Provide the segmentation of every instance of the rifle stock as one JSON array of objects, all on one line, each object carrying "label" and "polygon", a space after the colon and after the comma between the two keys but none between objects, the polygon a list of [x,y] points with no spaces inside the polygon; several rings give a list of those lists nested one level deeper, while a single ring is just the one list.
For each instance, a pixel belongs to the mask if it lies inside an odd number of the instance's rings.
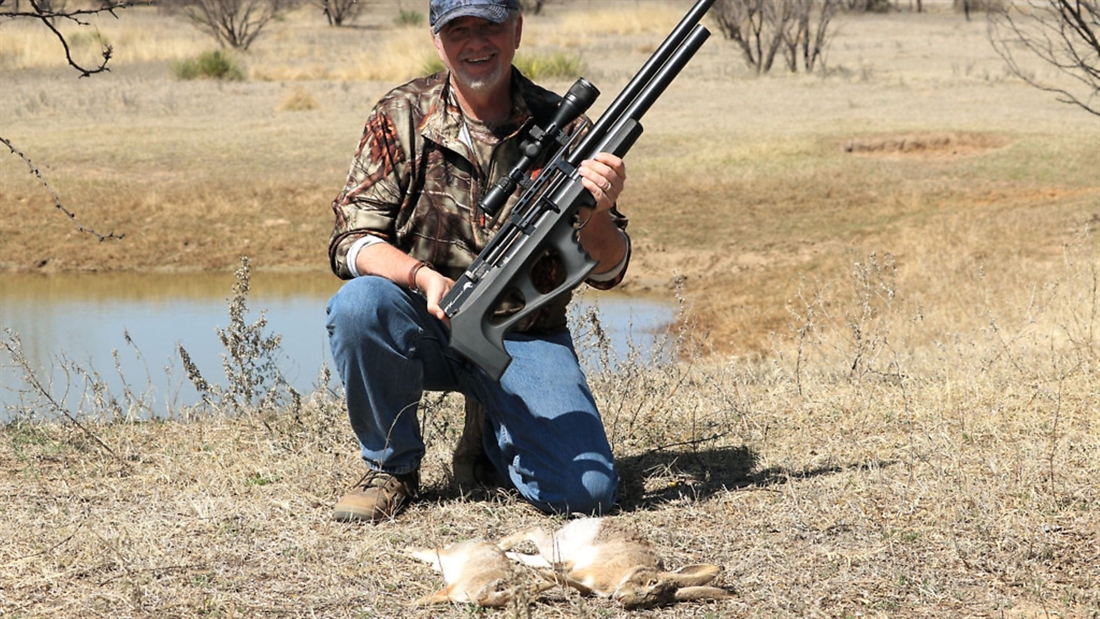
[{"label": "rifle stock", "polygon": [[[565,139],[559,130],[586,109],[599,92],[581,77],[563,100],[563,107],[548,130],[533,130],[520,163],[487,194],[480,207],[492,215],[517,186],[524,189],[508,220],[440,303],[451,322],[451,347],[498,381],[512,360],[504,348],[504,336],[538,309],[582,283],[598,263],[581,247],[577,235],[576,212],[582,207],[594,207],[595,199],[583,186],[576,169],[582,161],[604,151],[623,158],[643,132],[642,117],[709,37],[709,31],[698,23],[715,0],[698,0],[582,139]],[[534,265],[549,252],[559,260],[566,276],[550,290],[538,290],[530,274]],[[494,310],[504,295],[520,294],[524,307],[504,318],[494,316]],[[554,148],[559,148],[534,181],[526,177],[531,164]]]}]

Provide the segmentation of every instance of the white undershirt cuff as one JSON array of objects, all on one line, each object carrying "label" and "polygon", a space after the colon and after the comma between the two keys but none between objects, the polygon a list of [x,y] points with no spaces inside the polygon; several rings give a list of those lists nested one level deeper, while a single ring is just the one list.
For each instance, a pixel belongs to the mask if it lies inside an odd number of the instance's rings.
[{"label": "white undershirt cuff", "polygon": [[622,259],[614,268],[606,272],[598,274],[589,274],[588,279],[595,282],[605,282],[613,280],[619,276],[626,267],[631,252],[630,237],[626,235],[626,250]]},{"label": "white undershirt cuff", "polygon": [[347,251],[347,262],[348,270],[354,278],[361,276],[356,267],[356,263],[359,252],[365,248],[378,243],[386,243],[385,239],[369,234],[355,241]]}]

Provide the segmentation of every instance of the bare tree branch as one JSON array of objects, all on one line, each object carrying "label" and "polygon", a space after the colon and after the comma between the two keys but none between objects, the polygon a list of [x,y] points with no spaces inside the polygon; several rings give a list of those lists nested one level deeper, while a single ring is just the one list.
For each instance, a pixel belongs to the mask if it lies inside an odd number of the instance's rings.
[{"label": "bare tree branch", "polygon": [[[988,12],[988,37],[994,48],[1007,64],[1011,72],[1029,84],[1044,91],[1056,94],[1058,101],[1078,106],[1092,114],[1100,116],[1100,0],[1015,0]],[[1038,78],[1034,72],[1026,69],[1020,62],[1027,57],[1036,58],[1057,70],[1058,74],[1065,78],[1064,83]]]},{"label": "bare tree branch", "polygon": [[367,0],[310,0],[313,5],[320,7],[328,22],[332,26],[339,27],[351,24],[366,8]]},{"label": "bare tree branch", "polygon": [[777,54],[781,52],[789,71],[797,72],[800,62],[806,72],[812,72],[817,62],[821,60],[828,42],[827,30],[832,18],[840,7],[840,0],[719,0],[711,11],[712,17],[725,37],[737,44],[747,65],[758,74],[768,73],[774,64]]},{"label": "bare tree branch", "polygon": [[111,239],[118,240],[122,239],[126,235],[112,232],[105,235],[84,226],[77,220],[76,215],[64,206],[56,192],[51,188],[39,170],[27,156],[13,146],[9,140],[0,135],[0,142],[7,146],[11,153],[21,158],[29,168],[30,172],[36,176],[39,182],[51,196],[57,209],[66,215],[76,227],[78,231],[93,235],[101,242]]},{"label": "bare tree branch", "polygon": [[196,27],[210,35],[222,46],[245,51],[251,45],[271,21],[280,19],[288,12],[294,9],[300,4],[300,0],[163,0],[159,5],[173,11],[178,11],[188,18]]},{"label": "bare tree branch", "polygon": [[[59,41],[64,51],[68,65],[80,73],[79,77],[86,77],[110,70],[107,66],[114,52],[110,45],[104,45],[101,51],[102,60],[95,68],[88,68],[81,65],[73,59],[68,42],[55,24],[58,20],[68,20],[82,26],[91,25],[85,18],[105,13],[117,18],[116,10],[127,8],[134,4],[128,0],[108,2],[97,8],[89,9],[54,9],[52,3],[41,0],[28,0],[33,11],[20,11],[16,3],[14,10],[0,10],[0,18],[14,19],[30,19],[39,21],[47,27]],[[21,158],[52,198],[57,209],[64,213],[73,223],[79,231],[93,235],[101,242],[110,239],[121,239],[125,236],[112,232],[105,235],[84,226],[77,220],[75,214],[65,207],[56,193],[49,185],[39,170],[28,157],[16,148],[8,139],[0,135],[0,142],[7,146],[11,153]],[[0,9],[4,9],[9,0],[0,0]]]},{"label": "bare tree branch", "polygon": [[[0,10],[0,18],[17,19],[31,19],[39,21],[52,32],[63,48],[68,64],[81,73],[80,77],[87,77],[94,74],[110,70],[107,66],[113,54],[113,47],[105,44],[101,51],[102,60],[97,66],[90,68],[82,66],[73,59],[68,42],[55,24],[59,20],[69,20],[81,26],[91,25],[82,18],[107,13],[117,18],[116,10],[126,8],[133,5],[128,1],[113,2],[95,9],[69,9],[53,10],[49,3],[45,3],[40,0],[28,0],[33,11],[19,11],[17,4],[15,10]],[[9,0],[0,0],[1,9]]]}]

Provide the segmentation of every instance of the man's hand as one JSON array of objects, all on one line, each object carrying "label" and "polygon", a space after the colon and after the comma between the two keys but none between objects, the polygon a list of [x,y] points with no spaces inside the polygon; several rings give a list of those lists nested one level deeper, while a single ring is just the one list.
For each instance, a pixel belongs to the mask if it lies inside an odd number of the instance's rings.
[{"label": "man's hand", "polygon": [[449,318],[440,306],[440,301],[451,289],[454,285],[454,281],[428,267],[424,267],[418,270],[415,277],[417,289],[421,291],[427,302],[427,310],[434,316],[445,323],[449,328],[450,324]]},{"label": "man's hand", "polygon": [[621,262],[627,249],[625,234],[615,225],[609,212],[625,188],[626,173],[625,164],[620,157],[607,153],[598,153],[591,159],[583,161],[578,169],[582,184],[596,199],[595,209],[580,208],[577,216],[581,226],[578,237],[585,250],[599,263],[592,272],[597,274],[608,271]]},{"label": "man's hand", "polygon": [[[582,161],[578,169],[578,173],[584,186],[596,199],[595,213],[608,210],[614,205],[625,187],[626,174],[625,163],[621,158],[609,153],[598,153],[591,159]],[[584,221],[584,213],[580,221]]]},{"label": "man's hand", "polygon": [[[431,268],[425,263],[419,267],[420,262],[409,256],[388,243],[376,243],[363,248],[358,254],[356,266],[359,273],[382,276],[405,288],[414,288],[427,299],[427,308],[431,314],[449,325],[449,319],[439,304],[442,299],[454,285],[454,281]],[[410,283],[410,274],[415,280]]]}]

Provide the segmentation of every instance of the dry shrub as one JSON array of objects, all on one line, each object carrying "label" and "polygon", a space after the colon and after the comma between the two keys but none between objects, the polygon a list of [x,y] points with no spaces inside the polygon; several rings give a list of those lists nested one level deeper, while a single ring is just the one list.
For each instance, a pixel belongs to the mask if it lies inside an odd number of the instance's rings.
[{"label": "dry shrub", "polygon": [[319,101],[308,91],[300,87],[296,87],[285,95],[277,107],[277,111],[308,111],[318,109],[320,105]]}]

